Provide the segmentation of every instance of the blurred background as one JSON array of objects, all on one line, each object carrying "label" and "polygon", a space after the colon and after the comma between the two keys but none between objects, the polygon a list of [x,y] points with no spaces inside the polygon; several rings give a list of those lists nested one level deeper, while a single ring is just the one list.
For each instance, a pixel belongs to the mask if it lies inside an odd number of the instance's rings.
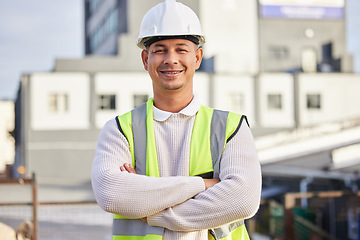
[{"label": "blurred background", "polygon": [[[263,174],[262,202],[258,214],[246,223],[252,239],[339,239],[360,240],[360,109],[357,105],[360,101],[360,0],[178,0],[193,9],[199,16],[206,38],[202,65],[195,75],[194,90],[204,105],[247,115],[254,135]],[[30,221],[34,239],[78,239],[80,235],[88,239],[111,239],[112,215],[102,211],[96,204],[91,188],[90,171],[99,132],[106,121],[126,112],[146,101],[152,94],[151,81],[141,63],[140,52],[135,43],[142,18],[147,10],[162,0],[25,0],[0,0],[0,221],[16,229],[25,221]]]}]

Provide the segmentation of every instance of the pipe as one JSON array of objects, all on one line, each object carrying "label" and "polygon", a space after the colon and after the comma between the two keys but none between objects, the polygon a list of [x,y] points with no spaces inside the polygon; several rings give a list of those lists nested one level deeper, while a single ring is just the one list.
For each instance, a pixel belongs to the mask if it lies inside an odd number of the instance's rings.
[{"label": "pipe", "polygon": [[308,185],[313,182],[313,177],[309,177],[302,179],[300,182],[300,192],[302,193],[301,202],[301,208],[306,209],[308,206],[308,198],[305,196],[304,196],[308,191]]}]

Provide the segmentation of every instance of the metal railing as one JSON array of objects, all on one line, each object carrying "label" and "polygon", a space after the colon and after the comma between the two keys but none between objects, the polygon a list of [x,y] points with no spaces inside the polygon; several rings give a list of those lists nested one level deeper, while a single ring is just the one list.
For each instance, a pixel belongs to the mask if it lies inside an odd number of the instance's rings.
[{"label": "metal railing", "polygon": [[[32,236],[32,240],[38,240],[38,230],[37,209],[38,205],[37,196],[37,186],[35,176],[35,174],[33,174],[31,179],[0,179],[0,185],[29,185],[31,188],[31,200],[30,202],[8,203],[1,203],[0,201],[0,207],[5,208],[3,207],[8,207],[8,208],[16,206],[30,206],[31,210],[31,217],[32,217],[31,221],[33,225],[31,236]],[[2,194],[8,194],[4,192],[3,192]],[[1,215],[0,213],[0,217],[3,218]],[[5,211],[1,211],[2,213]]]},{"label": "metal railing", "polygon": [[70,240],[85,239],[89,240],[112,239],[112,214],[104,212],[95,201],[50,202],[42,202],[38,201],[38,197],[39,189],[35,180],[35,175],[30,179],[0,179],[0,222],[1,222],[11,227],[15,230],[20,224],[29,220],[33,224],[31,240]]}]

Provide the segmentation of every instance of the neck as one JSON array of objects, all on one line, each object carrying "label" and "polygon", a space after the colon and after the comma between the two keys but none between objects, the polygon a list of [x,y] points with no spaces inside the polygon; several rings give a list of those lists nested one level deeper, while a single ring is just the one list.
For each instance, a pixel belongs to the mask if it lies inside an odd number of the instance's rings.
[{"label": "neck", "polygon": [[183,109],[192,101],[193,97],[193,93],[192,92],[188,94],[175,94],[167,95],[155,94],[154,92],[154,104],[158,109],[169,112],[175,113],[179,112]]}]

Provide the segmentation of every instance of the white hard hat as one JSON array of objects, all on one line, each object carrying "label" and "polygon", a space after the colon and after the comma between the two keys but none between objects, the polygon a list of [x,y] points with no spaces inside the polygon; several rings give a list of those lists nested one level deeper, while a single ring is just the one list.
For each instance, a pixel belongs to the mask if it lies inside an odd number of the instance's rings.
[{"label": "white hard hat", "polygon": [[[205,43],[205,38],[202,31],[199,19],[192,9],[181,3],[176,2],[176,0],[165,0],[165,2],[159,4],[150,9],[143,18],[140,29],[140,33],[137,39],[137,46],[144,49],[153,42],[168,38],[182,38],[190,40],[201,46]],[[150,39],[150,43],[146,42]]]}]

